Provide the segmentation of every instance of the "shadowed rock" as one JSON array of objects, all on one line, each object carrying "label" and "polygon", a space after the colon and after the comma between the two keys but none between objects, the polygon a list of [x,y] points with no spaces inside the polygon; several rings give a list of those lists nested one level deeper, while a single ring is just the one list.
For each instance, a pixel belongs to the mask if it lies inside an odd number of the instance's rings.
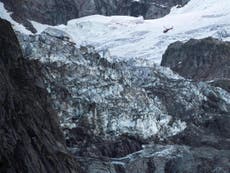
[{"label": "shadowed rock", "polygon": [[37,61],[33,60],[33,61],[23,59],[21,50],[15,34],[8,22],[0,19],[0,103],[0,172],[5,173],[27,172],[30,173],[49,173],[58,172],[63,173],[82,172],[76,160],[67,152],[64,139],[62,133],[59,128],[59,123],[56,114],[51,107],[49,98],[42,79],[40,73],[41,64]]},{"label": "shadowed rock", "polygon": [[225,42],[212,38],[206,38],[199,40],[192,39],[185,43],[180,42],[176,42],[170,45],[163,56],[161,64],[163,66],[170,67],[174,71],[186,78],[202,81],[221,79],[230,79],[230,69],[229,71],[230,63],[230,42]]}]

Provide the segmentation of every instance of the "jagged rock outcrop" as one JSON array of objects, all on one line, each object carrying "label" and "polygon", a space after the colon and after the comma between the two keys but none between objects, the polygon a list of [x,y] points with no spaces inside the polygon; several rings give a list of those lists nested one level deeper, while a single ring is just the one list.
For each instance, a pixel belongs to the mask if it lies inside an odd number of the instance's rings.
[{"label": "jagged rock outcrop", "polygon": [[225,89],[226,91],[230,91],[230,72],[229,68],[230,64],[230,42],[226,42],[216,39],[210,37],[198,40],[192,39],[185,43],[180,42],[176,42],[170,45],[163,56],[161,64],[163,66],[170,67],[174,71],[182,76],[186,78],[191,79],[198,81],[208,81],[211,85]]},{"label": "jagged rock outcrop", "polygon": [[[153,67],[140,67],[121,62],[112,62],[101,56],[90,46],[76,48],[74,44],[63,31],[49,28],[39,35],[28,36],[20,34],[18,35],[25,56],[29,59],[37,59],[43,64],[41,76],[45,79],[45,85],[51,96],[54,108],[58,111],[60,119],[70,151],[77,156],[81,156],[81,163],[89,173],[100,172],[136,172],[140,173],[157,172],[171,172],[175,170],[179,172],[229,172],[229,148],[230,134],[228,126],[230,107],[230,94],[222,89],[211,86],[204,82],[194,82],[173,74],[169,69],[157,66]],[[150,149],[115,161],[109,157],[121,157],[141,149],[143,144],[152,144],[150,143],[161,144],[160,150]],[[168,144],[173,145],[173,150],[166,150]],[[167,153],[156,157],[159,152]]]},{"label": "jagged rock outcrop", "polygon": [[182,5],[186,4],[189,0],[143,0],[139,1],[127,0],[57,0],[16,0],[18,1],[10,0],[1,0],[4,4],[7,10],[13,12],[12,17],[17,21],[24,24],[28,28],[34,32],[36,31],[30,23],[29,20],[33,20],[41,23],[53,25],[61,24],[65,24],[69,20],[75,18],[96,14],[109,15],[124,15],[139,16],[141,15],[148,19],[153,18],[158,18],[163,16],[169,13],[171,7],[178,4]]},{"label": "jagged rock outcrop", "polygon": [[40,70],[42,66],[39,61],[33,60],[23,59],[22,52],[15,34],[10,25],[7,21],[0,19],[0,84],[0,147],[0,173],[7,173],[25,172],[32,173],[51,173],[56,172],[65,173],[82,172],[76,160],[67,152],[64,139],[62,133],[59,128],[59,123],[56,114],[50,105],[50,100],[41,76]]},{"label": "jagged rock outcrop", "polygon": [[230,79],[230,72],[229,68],[230,64],[230,42],[226,42],[215,39],[210,37],[204,39],[198,40],[192,39],[185,43],[179,42],[174,43],[170,45],[163,56],[162,61],[160,65],[170,67],[174,71],[186,78],[192,79],[200,81],[204,81],[220,79]]}]

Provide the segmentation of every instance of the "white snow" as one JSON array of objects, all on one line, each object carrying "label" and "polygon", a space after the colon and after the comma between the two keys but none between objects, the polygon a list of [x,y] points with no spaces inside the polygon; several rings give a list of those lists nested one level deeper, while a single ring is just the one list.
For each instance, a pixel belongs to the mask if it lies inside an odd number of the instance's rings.
[{"label": "white snow", "polygon": [[[124,60],[135,60],[136,63],[144,65],[151,65],[155,63],[159,64],[162,56],[169,44],[178,40],[185,41],[191,38],[202,38],[210,36],[225,40],[230,40],[230,0],[191,0],[187,5],[182,8],[173,8],[170,14],[160,19],[149,20],[145,20],[141,17],[115,16],[108,17],[97,15],[72,20],[68,22],[67,26],[62,25],[56,27],[70,34],[77,44],[77,45],[88,44],[95,46],[98,51],[109,50],[109,53],[116,58]],[[164,27],[173,27],[174,29],[165,34],[163,33]]]},{"label": "white snow", "polygon": [[[181,41],[186,41],[193,37],[198,39],[211,36],[224,40],[230,41],[230,0],[191,0],[187,5],[182,8],[172,8],[170,14],[160,19],[145,20],[141,17],[115,16],[108,17],[97,15],[85,17],[83,18],[70,20],[67,25],[52,26],[55,28],[62,30],[68,33],[75,42],[77,46],[84,45],[92,45],[100,52],[108,52],[114,59],[130,61],[138,64],[139,65],[144,65],[151,66],[155,63],[159,64],[161,61],[162,55],[170,43],[180,40]],[[26,31],[23,27],[12,20],[8,12],[3,8],[3,4],[0,2],[0,16],[7,19],[16,25],[15,27],[19,30]],[[39,33],[43,31],[50,26],[37,23],[38,22],[31,21],[32,23]],[[174,28],[164,35],[163,29],[172,27]]]},{"label": "white snow", "polygon": [[0,18],[7,20],[11,23],[14,29],[14,30],[19,31],[26,34],[33,34],[28,30],[23,26],[24,25],[18,23],[12,19],[10,15],[11,15],[11,13],[7,11],[4,7],[4,5],[1,1],[0,4]]}]

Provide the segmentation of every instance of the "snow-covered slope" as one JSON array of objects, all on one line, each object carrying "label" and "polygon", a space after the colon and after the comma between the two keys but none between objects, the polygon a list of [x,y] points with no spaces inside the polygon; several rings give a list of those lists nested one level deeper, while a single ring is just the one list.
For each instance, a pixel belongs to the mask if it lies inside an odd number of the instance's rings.
[{"label": "snow-covered slope", "polygon": [[[226,0],[191,0],[187,5],[182,8],[178,8],[174,7],[169,15],[159,19],[149,20],[145,20],[141,17],[115,16],[108,17],[97,15],[72,20],[66,25],[55,26],[55,28],[63,30],[72,36],[77,45],[92,45],[103,54],[108,53],[116,58],[129,61],[135,60],[138,64],[147,65],[151,65],[154,63],[160,63],[162,55],[169,44],[178,40],[185,41],[191,38],[202,38],[210,36],[225,40],[230,40],[230,1]],[[33,22],[32,22],[36,29],[41,32],[49,26]],[[11,20],[3,8],[2,2],[0,5],[1,9],[0,16]],[[173,27],[174,28],[167,33],[162,33],[165,28]],[[18,30],[22,29],[17,25]]]},{"label": "snow-covered slope", "polygon": [[[230,40],[230,1],[226,0],[191,0],[187,5],[182,8],[173,8],[170,14],[162,18],[153,20],[145,20],[141,17],[137,18],[124,16],[116,16],[108,17],[96,15],[73,20],[69,21],[67,25],[58,26],[57,28],[64,30],[70,34],[78,45],[85,44],[89,44],[95,46],[97,50],[101,50],[108,49],[111,55],[125,60],[136,59],[136,61],[146,65],[150,65],[153,63],[160,63],[162,55],[169,44],[178,40],[184,41],[193,38],[203,38],[209,36],[211,36],[226,40]],[[165,34],[163,33],[164,27],[172,27],[174,29]],[[34,22],[35,26],[38,30],[42,31],[45,27]]]}]

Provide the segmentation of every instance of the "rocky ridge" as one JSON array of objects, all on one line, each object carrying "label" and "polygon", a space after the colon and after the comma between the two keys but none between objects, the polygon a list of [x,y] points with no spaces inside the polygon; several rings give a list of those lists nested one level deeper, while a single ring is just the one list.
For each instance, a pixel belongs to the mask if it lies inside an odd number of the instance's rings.
[{"label": "rocky ridge", "polygon": [[163,66],[170,67],[174,71],[180,75],[186,78],[198,81],[209,81],[212,85],[221,87],[226,90],[230,92],[230,72],[229,68],[230,66],[229,62],[230,58],[230,43],[209,37],[210,38],[205,38],[200,40],[192,39],[185,43],[180,42],[176,42],[170,45],[163,56],[161,65]]},{"label": "rocky ridge", "polygon": [[24,59],[22,55],[21,49],[16,36],[11,26],[7,21],[0,19],[0,48],[1,52],[0,57],[0,84],[0,133],[0,172],[9,173],[24,172],[37,173],[44,172],[42,173],[61,172],[59,173],[83,172],[75,158],[71,156],[67,150],[62,132],[60,130],[56,112],[53,109],[42,78],[40,69],[41,65],[40,61]]},{"label": "rocky ridge", "polygon": [[219,79],[229,78],[230,76],[229,66],[230,66],[229,62],[230,58],[230,43],[209,37],[210,38],[205,38],[200,40],[192,39],[185,43],[181,42],[176,42],[170,45],[163,56],[161,65],[164,66],[169,67],[174,71],[186,78],[201,81],[205,81]]}]

